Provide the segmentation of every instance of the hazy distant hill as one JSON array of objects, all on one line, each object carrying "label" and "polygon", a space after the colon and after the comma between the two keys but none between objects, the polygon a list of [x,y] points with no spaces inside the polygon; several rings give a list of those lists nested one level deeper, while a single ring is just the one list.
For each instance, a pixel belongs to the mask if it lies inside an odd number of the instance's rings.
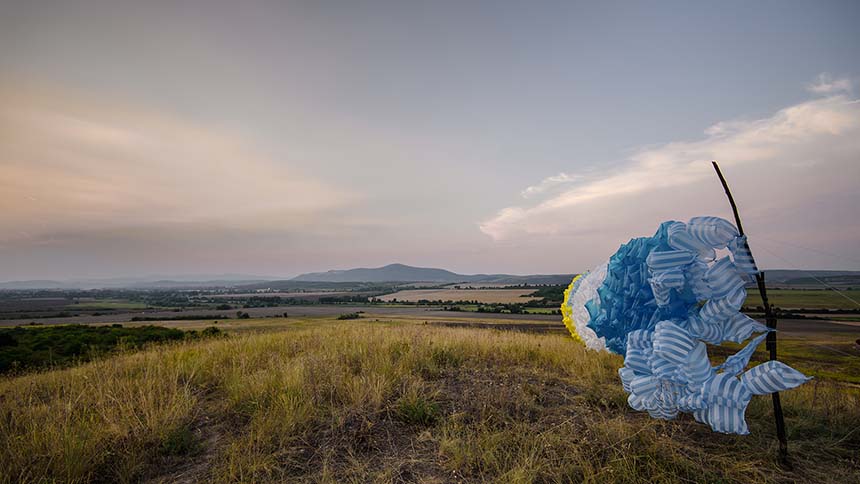
[{"label": "hazy distant hill", "polygon": [[[473,283],[514,285],[521,284],[569,284],[573,274],[525,275],[493,274],[464,275],[442,269],[414,267],[402,264],[391,264],[380,268],[362,268],[303,274],[288,280],[270,277],[240,274],[194,275],[158,275],[122,278],[55,280],[29,280],[0,282],[0,290],[54,289],[59,290],[82,289],[178,289],[232,287],[250,290],[269,289],[286,290],[331,289],[354,290],[384,283],[413,283],[420,282],[434,284]],[[792,288],[860,287],[860,271],[784,270],[766,270],[766,279],[768,286]]]},{"label": "hazy distant hill", "polygon": [[76,288],[75,286],[67,287],[65,283],[57,281],[47,280],[26,280],[22,281],[18,281],[0,282],[0,290],[4,289],[11,290],[50,289],[57,289]]},{"label": "hazy distant hill", "polygon": [[469,278],[443,269],[414,267],[401,264],[391,264],[380,268],[360,268],[345,270],[332,270],[324,272],[302,274],[290,280],[293,281],[342,282],[464,282]]},{"label": "hazy distant hill", "polygon": [[481,274],[468,277],[473,278],[468,282],[490,284],[490,283],[511,285],[524,284],[535,285],[539,284],[556,285],[566,285],[570,283],[575,274],[546,274],[524,275],[492,274],[488,275]]},{"label": "hazy distant hill", "polygon": [[402,264],[391,264],[386,266],[377,268],[362,268],[302,274],[289,281],[308,282],[308,281],[337,283],[350,282],[417,282],[440,283],[479,283],[518,284],[560,284],[567,283],[572,279],[572,274],[548,275],[530,275],[522,276],[502,274],[486,274],[470,275],[458,274],[444,269],[415,267]]},{"label": "hazy distant hill", "polygon": [[0,282],[0,290],[22,290],[45,289],[67,290],[80,289],[167,289],[225,287],[232,287],[263,282],[275,279],[271,277],[236,274],[218,274],[216,275],[176,275],[170,276],[158,275],[138,277],[119,278],[53,280],[27,280]]},{"label": "hazy distant hill", "polygon": [[[402,264],[391,264],[380,268],[362,268],[303,274],[284,282],[322,282],[333,283],[362,282],[366,283],[399,282],[458,283],[534,284],[568,284],[573,274],[529,275],[487,274],[468,275],[455,273],[444,269],[415,267]],[[823,287],[830,286],[837,287],[860,286],[860,271],[784,270],[777,269],[766,271],[767,284],[783,287]]]}]

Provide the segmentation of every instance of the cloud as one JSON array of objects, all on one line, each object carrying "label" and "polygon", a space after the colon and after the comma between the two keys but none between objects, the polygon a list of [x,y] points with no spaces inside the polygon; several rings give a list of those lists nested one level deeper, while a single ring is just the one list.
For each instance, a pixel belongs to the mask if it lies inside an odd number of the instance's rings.
[{"label": "cloud", "polygon": [[38,90],[16,85],[0,86],[0,240],[31,239],[45,234],[127,227],[165,226],[184,223],[216,225],[238,230],[257,227],[290,227],[320,218],[320,214],[345,206],[355,196],[308,175],[255,149],[249,140],[220,128],[193,122],[165,113],[51,90]]},{"label": "cloud", "polygon": [[[636,151],[620,166],[534,203],[505,207],[479,225],[480,230],[496,241],[512,241],[554,236],[557,240],[576,238],[581,248],[601,247],[603,252],[634,234],[652,232],[660,220],[677,219],[703,214],[730,216],[721,190],[716,182],[710,161],[718,160],[740,198],[748,202],[744,207],[752,228],[773,234],[781,231],[780,224],[793,224],[793,235],[827,245],[815,231],[842,225],[851,212],[848,208],[860,206],[860,196],[855,186],[860,174],[860,101],[840,94],[811,100],[785,108],[764,119],[721,122],[707,129],[700,140],[675,142]],[[860,229],[851,227],[846,230],[829,231],[837,245],[851,247],[860,237]]]},{"label": "cloud", "polygon": [[551,190],[563,185],[574,183],[582,179],[584,177],[571,175],[562,172],[557,175],[551,176],[544,179],[539,184],[528,187],[521,192],[521,196],[524,198],[530,198],[530,197],[542,194],[547,191]]},{"label": "cloud", "polygon": [[828,73],[822,73],[817,77],[815,81],[807,86],[807,90],[815,94],[827,95],[852,92],[853,84],[849,78],[834,78]]}]

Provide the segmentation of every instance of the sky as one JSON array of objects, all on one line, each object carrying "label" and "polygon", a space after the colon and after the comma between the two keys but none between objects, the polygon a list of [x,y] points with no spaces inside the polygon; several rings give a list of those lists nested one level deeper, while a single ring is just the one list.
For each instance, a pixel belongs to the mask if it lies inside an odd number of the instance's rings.
[{"label": "sky", "polygon": [[401,263],[444,268],[462,273],[575,273],[596,266],[632,237],[652,235],[661,221],[707,215],[732,216],[709,160],[718,160],[733,190],[753,252],[762,268],[860,269],[860,3],[853,1],[664,2],[352,1],[0,1],[0,280],[237,273],[285,277],[304,272]]}]

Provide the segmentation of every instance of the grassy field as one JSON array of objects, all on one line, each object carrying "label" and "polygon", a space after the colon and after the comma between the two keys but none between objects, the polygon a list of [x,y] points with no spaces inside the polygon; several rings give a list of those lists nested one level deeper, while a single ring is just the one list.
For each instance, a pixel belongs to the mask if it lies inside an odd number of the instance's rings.
[{"label": "grassy field", "polygon": [[857,482],[860,478],[860,391],[826,379],[783,394],[794,470],[780,469],[774,461],[775,449],[769,398],[756,396],[748,412],[752,435],[744,437],[715,434],[686,417],[673,422],[656,421],[629,409],[615,373],[622,362],[618,356],[589,352],[565,336],[442,327],[413,322],[276,319],[241,322],[255,329],[223,339],[166,344],[69,368],[0,380],[0,479],[4,482],[140,482],[596,482]]},{"label": "grassy field", "polygon": [[459,289],[423,289],[421,290],[405,290],[377,297],[377,299],[388,302],[393,300],[415,302],[420,300],[439,301],[476,301],[480,303],[525,303],[536,298],[522,297],[534,293],[535,289],[471,289],[467,290]]},{"label": "grassy field", "polygon": [[852,315],[827,315],[827,318],[836,321],[860,322],[860,314],[856,314]]},{"label": "grassy field", "polygon": [[[779,359],[806,374],[821,379],[851,384],[860,385],[860,354],[852,347],[860,334],[855,332],[804,335],[778,334],[778,355]],[[709,351],[717,364],[719,355],[726,356],[740,349],[743,345],[726,343],[719,348],[713,348]],[[765,361],[769,358],[764,343],[758,347],[751,360],[754,364]]]},{"label": "grassy field", "polygon": [[98,300],[82,301],[66,306],[70,310],[100,309],[131,310],[145,309],[150,306],[144,303],[124,300],[102,299]]},{"label": "grassy field", "polygon": [[[860,290],[846,290],[837,292],[828,290],[805,290],[783,289],[767,289],[769,302],[778,307],[786,309],[804,308],[809,309],[860,309],[860,306],[851,300],[860,301]],[[756,290],[750,289],[745,305],[750,307],[761,306],[762,304],[760,296]]]},{"label": "grassy field", "polygon": [[[522,297],[533,293],[535,289],[463,289],[442,288],[438,289],[405,290],[377,297],[383,301],[389,302],[393,300],[408,302],[415,302],[419,300],[440,301],[453,301],[468,300],[486,304],[499,303],[523,303],[536,298]],[[860,290],[846,290],[837,292],[828,290],[769,289],[768,294],[770,302],[780,308],[789,309],[803,308],[808,309],[860,309],[860,305],[852,301],[860,301]],[[761,306],[761,300],[756,290],[750,288],[745,305],[751,307]]]},{"label": "grassy field", "polygon": [[[523,314],[543,314],[547,315],[556,314],[560,314],[560,308],[552,306],[554,307],[531,307],[523,308]],[[452,308],[456,308],[457,311],[466,312],[477,312],[482,305],[478,304],[456,304],[451,306]],[[488,304],[500,304],[498,303],[485,303]],[[529,299],[525,298],[523,299],[526,301]]]}]

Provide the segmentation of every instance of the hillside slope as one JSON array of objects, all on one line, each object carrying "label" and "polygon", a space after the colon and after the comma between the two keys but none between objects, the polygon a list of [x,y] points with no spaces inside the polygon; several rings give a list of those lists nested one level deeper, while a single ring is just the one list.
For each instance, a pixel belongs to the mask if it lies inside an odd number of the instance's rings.
[{"label": "hillside slope", "polygon": [[777,467],[769,398],[755,397],[748,414],[752,435],[744,437],[717,434],[686,417],[674,422],[657,421],[630,410],[616,377],[620,357],[588,351],[563,336],[377,323],[316,321],[305,329],[156,347],[144,352],[105,359],[66,370],[40,373],[0,380],[0,482],[430,482],[860,482],[857,391],[823,383],[783,393],[794,472]]}]

